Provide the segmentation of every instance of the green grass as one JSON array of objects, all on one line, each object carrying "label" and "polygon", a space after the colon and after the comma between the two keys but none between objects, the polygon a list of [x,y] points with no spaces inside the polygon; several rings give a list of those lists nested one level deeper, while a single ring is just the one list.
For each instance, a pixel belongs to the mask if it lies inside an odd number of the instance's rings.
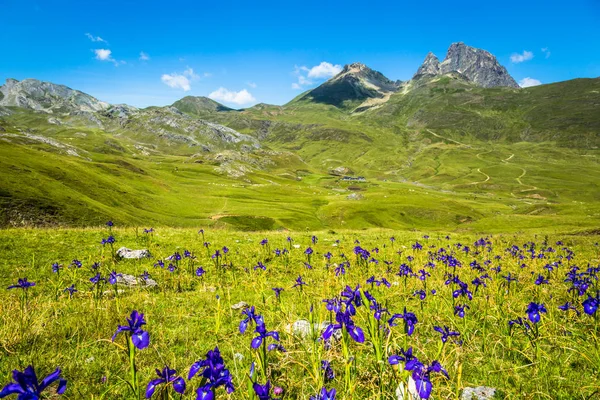
[{"label": "green grass", "polygon": [[[433,374],[433,398],[456,398],[464,387],[484,385],[499,389],[500,397],[530,399],[592,399],[598,388],[598,326],[594,318],[556,309],[568,299],[582,311],[580,298],[567,291],[569,287],[563,280],[571,265],[596,267],[600,262],[598,236],[496,234],[490,237],[492,250],[474,254],[476,235],[436,233],[382,230],[290,233],[262,232],[256,233],[206,229],[207,251],[196,229],[158,229],[150,237],[138,229],[114,229],[115,247],[150,248],[153,259],[112,261],[110,249],[99,244],[110,233],[105,229],[12,229],[0,231],[0,286],[6,287],[25,276],[37,284],[29,290],[26,312],[21,313],[19,290],[0,290],[0,384],[8,383],[12,369],[34,364],[39,377],[60,366],[68,383],[66,398],[109,399],[132,398],[124,381],[129,375],[123,335],[112,344],[109,338],[134,308],[145,314],[152,345],[136,355],[141,386],[155,378],[154,369],[168,364],[186,377],[189,366],[218,344],[237,390],[229,397],[219,388],[218,398],[246,399],[246,380],[250,364],[257,357],[250,347],[252,332],[241,335],[237,328],[242,315],[229,307],[242,300],[256,307],[270,330],[278,330],[287,353],[269,353],[269,379],[285,390],[285,398],[307,398],[321,388],[322,378],[313,374],[321,359],[331,360],[337,378],[325,385],[338,390],[338,399],[391,399],[399,382],[407,376],[389,367],[386,356],[397,353],[400,347],[413,346],[416,356],[427,362],[438,359],[449,372],[449,379]],[[405,306],[419,318],[413,337],[405,336],[401,319],[391,331],[380,369],[367,330],[368,307],[359,307],[354,322],[365,330],[366,340],[364,344],[351,343],[350,350],[358,368],[350,370],[351,390],[345,388],[344,358],[338,341],[326,350],[321,342],[297,337],[285,330],[287,325],[299,319],[309,319],[312,305],[316,321],[327,321],[331,317],[320,300],[337,295],[346,286],[360,284],[392,313],[401,312]],[[426,253],[444,247],[453,252],[463,265],[456,273],[473,290],[472,279],[482,274],[468,267],[473,260],[484,267],[492,278],[486,288],[479,288],[472,301],[457,299],[471,306],[463,320],[453,315],[452,288],[443,284],[450,269],[434,258],[435,268],[426,268],[432,275],[424,282],[414,277],[406,280],[395,275],[400,264],[408,263],[416,273],[430,260]],[[105,276],[111,271],[138,275],[147,269],[160,286],[154,290],[131,290],[114,297],[111,285],[106,285],[107,294],[96,300],[88,279],[93,275],[90,265],[101,261],[100,273]],[[545,303],[548,312],[542,315],[535,347],[519,329],[508,335],[508,320],[524,315],[530,301]],[[156,260],[189,249],[196,257],[191,270],[201,266],[207,271],[202,279],[189,272],[187,259],[183,260],[177,273],[154,267]],[[521,248],[529,241],[536,242],[536,253],[549,246],[558,251],[545,253],[545,258],[514,258],[505,250],[516,244]],[[440,338],[432,327],[445,325],[461,333],[462,346],[449,341],[440,352]],[[353,251],[357,239],[379,263],[358,264]],[[217,267],[210,255],[225,245],[230,249],[223,267]],[[333,264],[341,262],[340,254],[346,254],[351,265],[345,275],[336,276]],[[392,287],[371,287],[364,282],[370,276],[389,279]],[[315,250],[311,260],[313,270],[306,269],[304,249],[310,246]],[[235,226],[247,224],[273,229],[268,222],[228,221]],[[510,273],[519,279],[508,290],[501,275]],[[535,286],[533,282],[538,273],[549,277],[550,285]],[[71,300],[61,289],[75,283],[79,291]],[[309,284],[301,291],[291,287],[299,274]],[[423,303],[412,294],[426,284],[428,295]],[[187,398],[196,398],[192,391],[200,384],[198,378],[188,384]],[[273,255],[275,249],[291,248],[289,259]],[[563,246],[554,244],[559,240],[574,252],[574,258],[568,262]],[[56,261],[64,266],[59,275],[52,273],[50,265]],[[284,287],[280,303],[275,298],[271,287]],[[69,267],[73,258],[83,261],[82,269]],[[543,267],[556,261],[560,263],[550,274]],[[469,255],[456,246],[456,242],[472,247]],[[252,269],[260,261],[267,265],[266,271]],[[417,240],[426,247],[421,251],[411,248]],[[269,238],[269,248],[259,245],[262,238]],[[329,268],[323,254],[333,253]],[[289,247],[288,234],[299,247]],[[500,275],[490,269],[499,265],[502,269]],[[318,236],[318,244],[311,244],[311,235]],[[378,216],[361,216],[365,221]],[[428,292],[437,289],[435,297]]]}]

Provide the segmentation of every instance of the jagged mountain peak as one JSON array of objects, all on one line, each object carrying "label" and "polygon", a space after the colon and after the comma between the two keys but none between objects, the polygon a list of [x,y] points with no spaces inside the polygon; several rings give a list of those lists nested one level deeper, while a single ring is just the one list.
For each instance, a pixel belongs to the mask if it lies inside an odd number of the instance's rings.
[{"label": "jagged mountain peak", "polygon": [[429,53],[415,74],[413,78],[417,80],[422,77],[427,76],[431,76],[446,75],[452,73],[459,73],[471,82],[479,86],[487,88],[496,87],[508,87],[519,88],[518,84],[498,61],[494,55],[487,51],[466,45],[464,42],[454,42],[448,48],[445,59],[440,63],[433,53]]},{"label": "jagged mountain peak", "polygon": [[413,77],[413,79],[419,78],[419,77],[427,75],[439,75],[440,71],[440,63],[438,58],[433,52],[429,52],[426,57],[424,61],[417,71]]},{"label": "jagged mountain peak", "polygon": [[49,82],[45,82],[34,79],[27,79],[20,81],[10,78],[6,80],[6,84],[0,87],[0,105],[21,107],[49,113],[63,113],[96,112],[108,109],[110,105],[82,92],[70,88],[64,85],[60,85]]},{"label": "jagged mountain peak", "polygon": [[310,100],[319,103],[331,104],[337,107],[342,107],[347,104],[351,104],[354,108],[359,102],[375,98],[379,99],[385,98],[391,93],[399,89],[399,83],[392,81],[379,72],[372,69],[361,63],[355,62],[344,66],[340,72],[318,87],[307,92],[299,99]]}]

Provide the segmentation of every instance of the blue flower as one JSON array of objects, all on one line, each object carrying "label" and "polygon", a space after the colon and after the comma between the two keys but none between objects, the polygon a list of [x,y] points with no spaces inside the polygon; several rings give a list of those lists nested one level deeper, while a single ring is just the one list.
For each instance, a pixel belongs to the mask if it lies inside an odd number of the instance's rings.
[{"label": "blue flower", "polygon": [[155,379],[149,382],[145,394],[146,398],[151,398],[154,393],[157,386],[161,384],[173,384],[173,388],[177,393],[182,394],[185,392],[186,387],[185,380],[181,377],[176,375],[176,370],[171,369],[167,366],[165,366],[162,371],[156,368],[156,372],[160,379]]},{"label": "blue flower", "polygon": [[415,314],[411,312],[407,312],[406,307],[404,307],[404,313],[400,314],[395,314],[388,320],[388,324],[392,327],[398,325],[394,323],[395,319],[400,318],[404,320],[405,324],[405,330],[408,336],[411,336],[414,331],[414,328],[418,320]]},{"label": "blue flower", "polygon": [[539,304],[532,302],[528,305],[526,312],[531,322],[535,324],[536,323],[540,321],[540,313],[545,313],[547,312],[544,304]]},{"label": "blue flower", "polygon": [[12,394],[17,394],[17,400],[37,400],[42,398],[42,393],[48,386],[57,381],[59,382],[55,393],[60,395],[64,393],[66,389],[67,381],[61,377],[61,371],[59,367],[52,373],[47,376],[40,382],[39,382],[33,367],[28,365],[23,372],[14,369],[12,374],[14,383],[10,383],[4,386],[0,393],[0,399]]},{"label": "blue flower", "polygon": [[310,400],[335,400],[336,392],[336,388],[332,388],[329,392],[325,387],[323,387],[320,392],[315,395],[310,397]]},{"label": "blue flower", "polygon": [[11,289],[18,288],[23,290],[27,290],[31,287],[35,286],[35,284],[34,282],[30,282],[26,279],[28,278],[19,278],[17,284],[9,286],[7,289]]},{"label": "blue flower", "polygon": [[141,350],[148,347],[150,338],[148,332],[141,329],[142,326],[146,324],[144,318],[144,314],[140,314],[135,310],[133,310],[130,316],[127,320],[129,326],[123,326],[119,325],[115,333],[112,338],[112,341],[114,341],[117,335],[122,332],[128,332],[132,342],[135,347]]},{"label": "blue flower", "polygon": [[442,343],[444,343],[451,337],[460,335],[460,333],[455,331],[450,331],[448,327],[446,325],[442,328],[438,326],[434,326],[434,330],[438,332],[442,335],[441,338]]},{"label": "blue flower", "polygon": [[234,388],[230,371],[226,368],[218,347],[214,347],[216,348],[207,352],[205,359],[195,362],[191,367],[188,376],[188,380],[190,380],[203,369],[201,375],[206,383],[197,389],[197,399],[206,400],[210,400],[214,399],[214,390],[220,386],[224,386],[228,393],[232,393]]},{"label": "blue flower", "polygon": [[253,339],[251,343],[251,348],[257,349],[267,337],[271,337],[277,341],[280,340],[278,332],[274,331],[267,331],[266,327],[264,323],[260,324],[257,324],[255,331],[259,335]]},{"label": "blue flower", "polygon": [[245,333],[247,327],[250,322],[255,322],[256,325],[263,325],[263,317],[255,312],[255,307],[254,306],[244,309],[241,313],[246,316],[239,324],[239,330],[241,334]]},{"label": "blue flower", "polygon": [[347,308],[345,312],[340,311],[336,312],[336,319],[337,323],[328,325],[322,334],[324,340],[329,340],[333,334],[334,331],[342,329],[345,329],[352,339],[359,343],[363,343],[365,339],[364,334],[361,328],[355,325],[354,321],[352,320],[350,311]]}]

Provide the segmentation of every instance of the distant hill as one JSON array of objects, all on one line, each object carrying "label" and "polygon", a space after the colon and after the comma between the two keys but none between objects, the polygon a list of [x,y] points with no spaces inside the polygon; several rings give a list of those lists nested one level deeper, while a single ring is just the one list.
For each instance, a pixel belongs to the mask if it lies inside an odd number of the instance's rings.
[{"label": "distant hill", "polygon": [[[490,53],[455,42],[441,63],[431,52],[410,81],[393,81],[361,63],[347,65],[334,77],[283,106],[260,104],[237,111],[205,97],[186,97],[167,107],[138,108],[126,105],[110,105],[84,93],[62,85],[30,79],[19,81],[9,79],[0,89],[0,227],[62,224],[84,226],[112,219],[122,224],[232,227],[238,229],[329,229],[379,227],[398,229],[420,228],[479,232],[554,229],[566,231],[597,229],[600,218],[600,79],[578,79],[522,89]],[[340,174],[365,179],[341,179]]]}]

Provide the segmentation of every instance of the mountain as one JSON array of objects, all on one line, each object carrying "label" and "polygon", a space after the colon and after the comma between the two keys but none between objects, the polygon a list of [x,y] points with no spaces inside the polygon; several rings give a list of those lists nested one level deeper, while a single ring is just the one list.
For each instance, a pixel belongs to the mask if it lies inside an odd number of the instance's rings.
[{"label": "mountain", "polygon": [[[263,104],[236,111],[205,98],[187,97],[167,107],[138,108],[103,103],[83,93],[47,82],[9,80],[0,92],[0,227],[60,224],[86,226],[112,219],[123,225],[209,226],[240,229],[357,229],[369,227],[481,232],[549,229],[559,232],[598,228],[600,207],[600,79],[578,79],[516,90],[513,85],[485,86],[487,82],[498,82],[500,74],[492,75],[497,62],[477,49],[469,50],[456,43],[443,63],[430,53],[411,81],[395,83],[362,64],[351,64],[320,87],[307,92],[282,107]],[[340,173],[365,180],[342,179]]]},{"label": "mountain", "polygon": [[465,45],[463,42],[452,43],[448,50],[444,61],[440,63],[436,56],[430,51],[412,79],[418,79],[424,76],[438,76],[453,73],[459,73],[469,80],[477,85],[485,88],[500,87],[505,87],[520,88],[517,83],[491,53],[485,50],[479,49]]},{"label": "mountain", "polygon": [[293,101],[309,101],[333,105],[337,107],[351,107],[356,106],[369,99],[384,99],[399,88],[400,83],[392,81],[379,72],[372,69],[361,63],[354,63],[345,66],[339,73],[316,88],[309,91],[303,94]]},{"label": "mountain", "polygon": [[91,112],[98,112],[108,109],[110,105],[82,92],[70,88],[66,86],[47,82],[42,82],[35,79],[26,79],[22,81],[18,81],[14,79],[7,79],[5,84],[0,87],[0,106],[11,106],[20,107],[50,113]]},{"label": "mountain", "polygon": [[221,104],[207,97],[186,96],[172,104],[172,106],[185,113],[195,115],[204,115],[208,113],[215,112],[228,111],[232,111],[234,110]]}]

